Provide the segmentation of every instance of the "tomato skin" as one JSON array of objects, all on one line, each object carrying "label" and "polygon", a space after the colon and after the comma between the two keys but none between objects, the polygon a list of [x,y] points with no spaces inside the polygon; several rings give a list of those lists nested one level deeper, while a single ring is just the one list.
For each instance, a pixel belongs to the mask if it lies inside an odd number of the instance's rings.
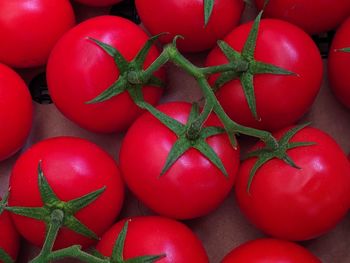
[{"label": "tomato skin", "polygon": [[[96,97],[116,81],[119,76],[119,72],[112,57],[91,41],[88,37],[97,39],[113,46],[129,61],[133,59],[148,39],[146,33],[139,27],[133,23],[123,18],[111,16],[100,16],[86,21],[80,24],[67,33],[56,46],[50,56],[47,69],[48,87],[54,103],[65,116],[82,127],[95,132],[109,133],[125,130],[142,112],[134,103],[126,91],[102,103],[90,104],[85,103]],[[144,98],[151,104],[156,104],[162,93],[162,87],[143,87]],[[157,49],[153,46],[144,64],[145,68],[159,55]],[[163,78],[164,71],[160,71],[154,75]]]},{"label": "tomato skin", "polygon": [[177,44],[178,49],[185,52],[195,52],[207,50],[215,46],[217,40],[222,38],[239,23],[240,18],[244,8],[244,2],[241,0],[215,0],[213,11],[207,26],[204,26],[204,11],[203,0],[135,0],[137,10],[142,22],[149,31],[154,35],[165,32],[171,33],[162,37],[160,42],[167,43],[171,42],[175,35],[179,35],[183,36],[184,40],[178,39]]},{"label": "tomato skin", "polygon": [[[0,231],[1,235],[0,242],[0,248],[4,250],[7,254],[11,256],[12,259],[16,260],[18,254],[20,242],[19,241],[19,236],[17,231],[11,219],[10,215],[7,211],[3,211],[0,215]],[[0,259],[0,263],[4,263],[1,261]]]},{"label": "tomato skin", "polygon": [[[122,206],[124,193],[124,189],[119,170],[114,160],[100,148],[94,144],[82,139],[71,137],[57,137],[42,141],[34,145],[23,154],[17,161],[12,171],[10,178],[10,189],[9,206],[41,207],[43,204],[39,193],[37,167],[40,159],[42,162],[42,169],[47,180],[56,195],[63,201],[68,201],[82,196],[106,186],[106,189],[101,196],[92,203],[78,212],[76,216],[79,220],[98,235],[103,234],[112,224],[116,218]],[[38,246],[43,244],[45,232],[45,224],[41,221],[36,220],[12,214],[12,217],[17,228],[21,235],[30,242]],[[55,249],[67,247],[77,243],[85,247],[93,244],[94,240],[89,239],[63,227],[60,231],[57,239],[55,243]]]},{"label": "tomato skin", "polygon": [[[185,152],[165,174],[160,176],[161,172],[171,148],[178,137],[149,113],[145,113],[130,127],[124,139],[120,152],[120,166],[127,185],[138,198],[154,211],[164,216],[180,219],[189,219],[204,215],[214,210],[224,199],[232,188],[239,164],[239,149],[233,149],[226,134],[222,134],[210,137],[207,140],[221,160],[229,175],[228,179],[205,157],[198,151],[192,148]],[[158,109],[182,123],[186,123],[191,107],[189,103],[175,102],[161,105]],[[219,126],[218,120],[208,120],[206,124],[214,123]]]},{"label": "tomato skin", "polygon": [[[323,69],[322,60],[318,49],[309,36],[301,30],[293,25],[283,21],[270,19],[263,19],[260,25],[255,54],[255,60],[272,64],[293,72],[298,76],[289,76],[266,74],[254,75],[254,88],[256,100],[257,112],[261,120],[255,120],[248,106],[241,84],[239,80],[232,80],[220,88],[216,94],[219,101],[230,117],[237,122],[244,125],[261,129],[270,130],[277,130],[295,123],[311,106],[321,86]],[[226,42],[237,51],[241,52],[252,26],[252,22],[239,26],[226,36],[224,40]],[[226,64],[228,61],[222,52],[219,48],[214,48],[209,54],[206,61],[207,66]],[[219,75],[212,75],[209,80],[212,86]]]},{"label": "tomato skin", "polygon": [[26,85],[19,75],[7,66],[0,64],[0,103],[1,107],[0,114],[0,121],[3,129],[0,129],[0,161],[8,158],[18,151],[24,144],[30,132],[32,126],[33,112],[32,100],[30,94]]},{"label": "tomato skin", "polygon": [[[136,217],[129,219],[128,227],[123,254],[126,260],[134,257],[148,255],[159,255],[166,254],[166,257],[156,262],[158,263],[170,263],[174,262],[189,263],[195,262],[198,263],[208,263],[209,261],[204,248],[200,241],[187,226],[174,220],[157,216],[145,216],[141,217]],[[105,256],[111,256],[115,242],[121,230],[125,223],[125,219],[117,223],[104,234],[97,246],[97,250]]]},{"label": "tomato skin", "polygon": [[[237,179],[235,191],[237,201],[243,213],[257,228],[272,236],[289,240],[308,240],[324,234],[336,225],[348,211],[350,198],[349,194],[350,186],[350,165],[345,154],[332,138],[320,130],[310,127],[300,130],[289,142],[314,142],[315,145],[296,148],[287,151],[288,155],[301,169],[292,168],[281,160],[273,159],[264,164],[256,173],[250,189],[250,194],[246,191],[249,174],[257,158],[249,158],[241,164]],[[276,138],[280,137],[285,130],[277,133]]]},{"label": "tomato skin", "polygon": [[[342,23],[346,17],[350,15],[350,2],[347,0],[336,0],[336,4],[334,0],[318,0],[314,1],[296,0],[271,0],[266,7],[264,14],[267,17],[275,18],[285,20],[298,26],[310,34],[319,34],[334,29]],[[264,5],[265,0],[255,0],[256,4],[259,9],[262,9]]]},{"label": "tomato skin", "polygon": [[350,77],[347,69],[350,64],[350,53],[342,52],[338,49],[346,48],[350,47],[350,18],[348,18],[341,26],[337,31],[335,35],[330,49],[328,61],[328,74],[331,88],[338,99],[340,101],[347,107],[350,108]]},{"label": "tomato skin", "polygon": [[118,3],[122,1],[123,0],[75,0],[75,1],[80,3],[86,5],[97,7],[104,7],[113,5]]},{"label": "tomato skin", "polygon": [[0,43],[0,62],[14,67],[23,68],[40,66],[46,64],[47,60],[52,48],[60,37],[75,24],[73,8],[68,0],[47,1],[45,0],[0,0],[0,35],[5,36]]},{"label": "tomato skin", "polygon": [[245,243],[236,248],[229,253],[220,263],[263,263],[267,262],[272,263],[320,263],[322,262],[307,250],[301,246],[294,243],[282,240],[275,239],[269,238],[263,238],[261,239],[253,240]]}]

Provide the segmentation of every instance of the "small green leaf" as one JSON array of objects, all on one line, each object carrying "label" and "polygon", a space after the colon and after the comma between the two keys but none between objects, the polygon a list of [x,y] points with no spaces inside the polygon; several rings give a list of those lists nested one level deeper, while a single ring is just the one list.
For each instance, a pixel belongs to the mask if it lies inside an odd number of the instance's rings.
[{"label": "small green leaf", "polygon": [[297,76],[297,74],[293,72],[287,70],[276,66],[271,64],[261,62],[257,61],[255,61],[250,64],[250,72],[254,74],[267,74],[286,75],[290,75]]},{"label": "small green leaf", "polygon": [[71,215],[66,215],[64,219],[64,221],[63,226],[68,228],[73,231],[86,237],[97,240],[99,239],[97,235],[91,230],[86,226],[79,221],[78,219]]},{"label": "small green leaf", "polygon": [[284,157],[285,158],[282,158],[283,161],[290,166],[297,169],[301,169],[300,167],[295,164],[295,163],[291,158],[291,157],[286,154]]},{"label": "small green leaf", "polygon": [[313,142],[291,142],[293,143],[288,143],[288,149],[299,148],[297,147],[312,146],[317,144]]},{"label": "small green leaf", "polygon": [[122,93],[123,92],[127,89],[127,82],[123,77],[119,76],[118,80],[105,90],[96,97],[90,100],[91,101],[84,102],[87,104],[92,104],[106,101],[107,100]]},{"label": "small green leaf", "polygon": [[42,221],[48,222],[50,219],[50,211],[43,207],[5,207],[6,210],[11,212],[12,213],[23,216],[39,220],[44,220]]},{"label": "small green leaf", "polygon": [[73,200],[69,201],[66,203],[66,207],[74,214],[83,208],[87,206],[93,202],[99,197],[100,197],[103,192],[105,191],[106,187],[102,187],[102,188],[83,196]]},{"label": "small green leaf", "polygon": [[301,130],[306,127],[310,125],[310,123],[303,123],[305,124],[298,125],[287,131],[282,137],[279,141],[279,144],[282,145],[287,145],[292,137]]},{"label": "small green leaf", "polygon": [[263,13],[261,10],[260,12],[254,21],[252,28],[249,34],[242,51],[241,55],[245,58],[249,60],[254,60],[254,56],[258,34],[259,27],[261,19],[262,13]]},{"label": "small green leaf", "polygon": [[208,23],[213,10],[214,4],[214,0],[204,0],[204,16],[205,20],[204,23],[206,27]]},{"label": "small green leaf", "polygon": [[151,255],[147,256],[142,256],[126,260],[125,263],[154,263],[159,260],[165,257],[165,255]]},{"label": "small green leaf", "polygon": [[123,254],[125,243],[125,241],[127,233],[129,221],[127,220],[126,220],[121,231],[118,236],[112,251],[111,262],[124,262]]},{"label": "small green leaf", "polygon": [[258,113],[257,115],[256,101],[254,87],[253,83],[254,75],[248,72],[244,73],[243,73],[241,77],[241,82],[244,93],[250,110],[252,113],[253,117],[257,120],[259,120]]},{"label": "small green leaf", "polygon": [[251,185],[256,174],[256,173],[260,167],[270,160],[274,158],[274,157],[270,155],[265,155],[267,156],[262,155],[262,156],[258,158],[254,165],[249,174],[249,177],[247,187],[247,192],[250,193],[250,191]]},{"label": "small green leaf", "polygon": [[0,250],[0,261],[4,263],[14,263],[14,261],[10,256],[10,255],[5,252],[1,247]]},{"label": "small green leaf", "polygon": [[0,202],[0,215],[2,214],[4,210],[8,203],[9,192],[7,191],[3,197],[3,198]]},{"label": "small green leaf", "polygon": [[215,82],[214,87],[214,91],[216,91],[221,87],[225,85],[227,83],[235,79],[239,79],[241,73],[240,73],[233,71],[228,71],[221,73],[221,74]]},{"label": "small green leaf", "polygon": [[241,54],[233,49],[232,47],[225,42],[221,40],[220,39],[217,43],[219,47],[221,50],[230,61],[239,60],[241,59]]},{"label": "small green leaf", "polygon": [[166,33],[161,33],[154,36],[153,36],[147,40],[145,44],[142,48],[138,53],[134,59],[134,63],[139,65],[143,65],[144,61],[145,61],[148,54],[151,48],[154,44],[159,38],[161,36],[165,34]]},{"label": "small green leaf", "polygon": [[56,195],[50,186],[46,179],[42,170],[41,163],[41,161],[39,161],[38,168],[37,167],[38,173],[38,184],[41,197],[42,201],[46,204],[50,204],[51,205],[55,203],[60,202],[59,198]]},{"label": "small green leaf", "polygon": [[346,48],[339,49],[336,51],[339,51],[349,53],[350,53],[350,47]]},{"label": "small green leaf", "polygon": [[165,87],[165,83],[160,79],[157,77],[152,75],[150,79],[148,81],[146,85],[151,86],[162,88]]}]

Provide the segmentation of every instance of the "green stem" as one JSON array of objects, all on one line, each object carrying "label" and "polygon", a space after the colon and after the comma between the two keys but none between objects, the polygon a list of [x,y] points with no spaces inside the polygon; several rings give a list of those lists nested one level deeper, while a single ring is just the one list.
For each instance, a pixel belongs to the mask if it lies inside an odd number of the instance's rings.
[{"label": "green stem", "polygon": [[93,263],[109,263],[110,261],[108,258],[104,259],[99,258],[85,252],[81,250],[81,247],[77,245],[55,251],[50,254],[47,258],[48,261],[55,261],[66,258],[74,258],[80,260],[84,262]]},{"label": "green stem", "polygon": [[143,79],[150,79],[153,74],[158,70],[165,64],[167,63],[169,59],[168,52],[164,49],[162,53],[159,55],[157,59],[153,61],[153,62],[148,68],[144,70],[142,75]]},{"label": "green stem", "polygon": [[49,224],[48,225],[48,230],[47,232],[45,241],[41,251],[39,255],[30,262],[35,263],[44,263],[48,262],[47,258],[50,254],[53,248],[54,243],[57,237],[59,229],[60,229],[63,223],[64,218],[64,214],[62,210],[56,209],[51,214],[51,219]]}]

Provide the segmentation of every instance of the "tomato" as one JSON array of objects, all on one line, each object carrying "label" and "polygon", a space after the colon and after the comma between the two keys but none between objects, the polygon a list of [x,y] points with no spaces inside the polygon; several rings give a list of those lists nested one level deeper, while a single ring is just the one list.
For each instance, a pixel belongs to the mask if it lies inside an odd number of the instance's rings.
[{"label": "tomato", "polygon": [[11,156],[21,148],[25,142],[30,132],[32,124],[32,118],[33,110],[31,96],[25,83],[15,71],[0,63],[0,121],[3,128],[0,131],[0,160],[3,160]]},{"label": "tomato", "polygon": [[[190,148],[173,164],[165,174],[160,175],[172,147],[177,140],[177,136],[157,119],[149,113],[145,113],[130,127],[122,143],[120,154],[120,166],[127,185],[136,196],[149,207],[159,214],[178,219],[187,219],[202,216],[212,211],[220,205],[232,188],[239,164],[239,150],[232,147],[226,134],[215,135],[206,139],[207,143],[210,145],[222,162],[228,174],[228,178],[208,159],[196,149]],[[182,123],[186,123],[190,112],[190,104],[182,102],[173,102],[159,106],[160,111]],[[219,125],[219,121],[212,116],[205,125]]]},{"label": "tomato", "polygon": [[350,18],[348,18],[341,26],[338,30],[335,35],[330,49],[328,63],[328,73],[330,84],[330,86],[338,99],[347,107],[350,108],[350,77],[347,69],[350,64],[350,53],[340,51],[340,49],[346,48],[350,48]]},{"label": "tomato", "polygon": [[[349,209],[350,194],[350,165],[345,154],[333,139],[328,135],[320,130],[309,127],[303,129],[293,136],[290,142],[313,142],[315,145],[294,148],[287,151],[288,155],[300,169],[293,168],[280,159],[273,159],[264,164],[256,173],[250,188],[250,193],[247,192],[247,182],[256,158],[249,158],[242,163],[239,171],[235,189],[237,201],[244,215],[259,229],[272,236],[290,240],[305,240],[317,237],[332,229],[343,217]],[[275,134],[278,139],[286,130],[284,130]],[[262,146],[258,143],[257,147]]]},{"label": "tomato", "polygon": [[[308,35],[298,28],[291,24],[279,20],[263,19],[260,25],[255,52],[255,60],[271,64],[295,73],[296,75],[291,75],[259,74],[254,75],[253,83],[256,101],[257,113],[260,119],[256,120],[250,110],[239,79],[232,80],[221,87],[216,94],[219,101],[225,110],[232,119],[241,124],[252,127],[268,130],[276,130],[295,123],[311,106],[320,88],[322,80],[322,59],[316,46]],[[224,40],[230,46],[237,51],[241,52],[252,26],[252,22],[241,25],[228,34]],[[213,66],[227,63],[228,60],[219,48],[214,48],[209,54],[206,61],[206,66]],[[218,76],[217,74],[210,77],[210,83],[213,85]]]},{"label": "tomato", "polygon": [[[136,217],[129,219],[128,227],[126,235],[125,244],[123,252],[124,259],[128,259],[140,256],[149,255],[167,255],[162,259],[155,262],[159,263],[169,263],[173,262],[190,263],[208,263],[209,261],[206,253],[200,241],[187,226],[177,221],[156,216],[145,216],[143,217]],[[114,245],[119,234],[125,223],[125,219],[116,224],[104,234],[97,246],[97,250],[105,256],[111,256]]]},{"label": "tomato", "polygon": [[264,238],[247,242],[241,245],[233,250],[225,257],[221,263],[262,263],[266,262],[273,263],[321,263],[321,261],[313,255],[307,250],[301,246],[291,242],[276,239],[268,238]]},{"label": "tomato", "polygon": [[123,0],[74,0],[79,3],[91,6],[99,7],[110,6],[118,3],[122,1]]},{"label": "tomato", "polygon": [[0,43],[0,62],[14,67],[23,68],[40,66],[46,64],[49,55],[54,45],[63,34],[73,26],[75,22],[74,13],[71,5],[68,0],[47,1],[45,0],[0,0],[0,35],[4,36]]},{"label": "tomato", "polygon": [[[105,191],[95,201],[76,213],[76,218],[98,235],[102,234],[112,225],[122,206],[124,191],[119,170],[114,160],[105,152],[94,144],[82,139],[71,137],[56,137],[39,142],[27,150],[16,162],[10,177],[10,187],[9,206],[34,207],[41,207],[43,203],[39,192],[37,167],[40,160],[42,161],[42,168],[44,175],[57,197],[65,202],[85,195],[106,186]],[[45,224],[35,219],[12,214],[15,224],[20,234],[30,242],[38,246],[43,244],[45,233]],[[74,244],[79,244],[85,247],[90,245],[95,241],[72,231],[67,228],[62,228],[59,233],[55,245],[56,249],[70,246]]]},{"label": "tomato", "polygon": [[[0,231],[1,235],[0,242],[0,249],[4,250],[6,254],[8,254],[14,261],[17,257],[17,256],[19,248],[19,236],[17,231],[11,219],[10,215],[7,211],[3,211],[0,215]],[[1,263],[4,262],[0,260]]]},{"label": "tomato", "polygon": [[[55,47],[50,56],[47,69],[47,76],[49,92],[56,106],[65,116],[82,127],[95,132],[103,132],[107,133],[125,130],[142,111],[135,105],[128,92],[124,92],[106,101],[93,104],[86,104],[112,85],[119,78],[119,71],[113,58],[109,55],[88,37],[94,38],[111,45],[115,48],[129,61],[133,59],[149,38],[141,28],[124,18],[109,16],[100,16],[81,23],[66,34]],[[161,96],[162,88],[150,86],[144,86],[143,93],[146,101],[154,105]],[[144,65],[145,69],[158,56],[158,52],[154,46],[148,55]],[[163,73],[158,71],[157,76],[162,77]]]},{"label": "tomato", "polygon": [[[350,2],[347,0],[318,0],[314,1],[296,0],[270,0],[265,10],[266,17],[276,18],[285,20],[298,26],[310,34],[319,34],[334,29],[339,25],[340,25],[345,18],[350,15]],[[263,7],[265,0],[255,0],[256,4],[259,9]]]},{"label": "tomato", "polygon": [[244,7],[244,2],[241,0],[215,0],[212,13],[207,25],[205,27],[204,12],[204,0],[136,0],[135,2],[138,13],[144,26],[154,35],[164,32],[170,33],[162,37],[161,40],[164,44],[171,42],[175,35],[180,35],[184,37],[184,40],[178,40],[177,46],[181,51],[188,52],[194,52],[203,51],[212,48],[216,43],[216,41],[222,38],[238,24]]}]

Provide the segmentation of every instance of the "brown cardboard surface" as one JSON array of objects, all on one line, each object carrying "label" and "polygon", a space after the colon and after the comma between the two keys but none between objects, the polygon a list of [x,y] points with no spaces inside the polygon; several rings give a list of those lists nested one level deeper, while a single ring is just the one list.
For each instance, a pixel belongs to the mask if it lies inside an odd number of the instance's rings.
[{"label": "brown cardboard surface", "polygon": [[[231,192],[224,203],[214,213],[198,219],[186,221],[185,223],[190,226],[203,242],[210,258],[210,262],[217,263],[233,248],[244,242],[264,235],[248,223],[239,211]],[[57,110],[53,104],[45,105],[34,103],[35,109],[35,119],[31,135],[25,147],[26,148],[36,142],[49,137],[64,135],[78,136],[89,140],[99,145],[118,160],[118,153],[123,134],[117,134],[103,135],[91,133],[80,128],[68,120]],[[311,110],[304,117],[302,121],[311,121],[313,126],[328,132],[341,146],[347,154],[350,150],[350,112],[337,102],[330,90],[326,76],[323,82],[321,91]],[[320,238],[302,243],[324,262],[329,263],[343,263],[350,262],[350,218],[348,215],[335,229]],[[201,96],[196,82],[182,71],[171,65],[167,65],[168,73],[168,87],[162,101],[183,100],[192,101],[197,99]],[[138,201],[128,192],[122,213],[119,218],[132,215],[142,215],[152,213]],[[19,154],[9,159],[0,163],[0,196],[4,193],[8,186],[8,179],[11,168]],[[27,262],[38,250],[23,242],[19,262]],[[191,60],[198,64],[202,62],[206,54],[189,55]],[[243,138],[242,144],[244,149],[246,145],[251,143],[249,139]],[[30,80],[31,72],[26,72],[26,78]],[[83,10],[79,9],[81,14],[88,14]],[[72,262],[66,260],[63,262]]]}]

